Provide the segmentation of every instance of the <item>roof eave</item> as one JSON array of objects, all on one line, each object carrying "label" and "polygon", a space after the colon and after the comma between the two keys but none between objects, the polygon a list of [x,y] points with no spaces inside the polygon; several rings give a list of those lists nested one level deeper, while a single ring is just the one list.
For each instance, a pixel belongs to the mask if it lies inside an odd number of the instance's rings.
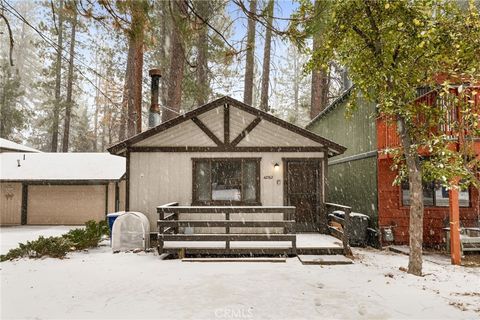
[{"label": "roof eave", "polygon": [[308,129],[315,123],[324,116],[330,112],[336,109],[336,107],[348,97],[352,91],[354,87],[354,84],[347,89],[338,97],[333,101],[323,110],[310,121],[304,128]]},{"label": "roof eave", "polygon": [[208,111],[222,104],[228,103],[249,113],[281,126],[288,130],[292,131],[321,144],[338,155],[343,153],[346,149],[346,148],[328,139],[322,137],[313,132],[290,123],[261,110],[252,107],[228,96],[224,96],[168,121],[148,130],[131,137],[108,148],[107,149],[110,153],[118,155],[128,150],[128,147],[147,138],[188,120],[195,116]]}]

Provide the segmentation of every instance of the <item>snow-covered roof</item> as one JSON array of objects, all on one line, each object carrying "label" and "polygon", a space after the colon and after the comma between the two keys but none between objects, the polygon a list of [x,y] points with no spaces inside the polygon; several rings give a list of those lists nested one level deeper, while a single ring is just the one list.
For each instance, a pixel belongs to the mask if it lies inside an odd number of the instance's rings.
[{"label": "snow-covered roof", "polygon": [[117,180],[121,178],[125,172],[126,168],[126,163],[125,158],[104,153],[9,153],[0,153],[0,180],[19,181],[34,181],[57,180],[69,181],[82,180]]},{"label": "snow-covered roof", "polygon": [[39,150],[29,147],[20,144],[1,138],[0,139],[0,152],[5,152],[3,151],[12,152],[40,152]]}]

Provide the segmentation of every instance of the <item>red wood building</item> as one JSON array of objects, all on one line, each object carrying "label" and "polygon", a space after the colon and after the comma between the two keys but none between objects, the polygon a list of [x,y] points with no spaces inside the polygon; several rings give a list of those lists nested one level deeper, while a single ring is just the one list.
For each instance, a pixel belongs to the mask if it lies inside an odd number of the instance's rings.
[{"label": "red wood building", "polygon": [[[378,222],[380,229],[391,228],[394,234],[395,244],[408,244],[409,240],[408,228],[409,224],[409,203],[408,183],[398,186],[392,184],[398,172],[391,170],[393,162],[392,157],[385,153],[385,149],[400,147],[400,141],[395,123],[387,120],[383,116],[376,119],[378,154],[377,160],[378,180]],[[443,228],[449,226],[449,198],[448,191],[433,183],[424,185],[424,243],[430,245],[438,245],[445,242],[445,233]],[[447,114],[446,122],[431,130],[439,130],[451,138],[450,148],[457,149],[462,145],[467,144],[474,150],[476,158],[480,159],[480,137],[471,135],[467,132],[455,132],[451,123],[461,121],[459,108],[452,108]],[[478,188],[472,187],[460,192],[460,222],[461,226],[469,227],[478,226],[480,214],[480,196]],[[437,91],[430,91],[419,97],[417,101],[440,107],[445,107],[445,99],[439,97]],[[475,97],[475,104],[480,106],[480,92]],[[429,152],[420,152],[427,157]],[[457,88],[452,92],[458,94]]]}]

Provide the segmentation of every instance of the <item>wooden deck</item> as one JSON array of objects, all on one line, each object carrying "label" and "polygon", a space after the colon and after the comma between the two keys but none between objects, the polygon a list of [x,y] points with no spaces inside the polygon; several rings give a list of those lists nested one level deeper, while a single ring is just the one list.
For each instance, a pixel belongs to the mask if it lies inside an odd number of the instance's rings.
[{"label": "wooden deck", "polygon": [[195,255],[222,256],[238,255],[247,256],[292,256],[301,254],[305,255],[345,254],[345,247],[341,240],[329,235],[317,233],[296,233],[295,207],[287,206],[178,206],[178,202],[156,207],[159,214],[158,227],[158,250],[160,254],[169,253],[182,256]]},{"label": "wooden deck", "polygon": [[343,247],[341,241],[330,235],[314,233],[301,233],[296,235],[296,248],[292,248],[291,241],[230,241],[230,247],[228,251],[224,241],[164,241],[163,252],[177,254],[180,250],[186,255],[221,255],[225,254],[260,255],[279,255],[287,253],[288,255],[309,254],[343,254]]}]

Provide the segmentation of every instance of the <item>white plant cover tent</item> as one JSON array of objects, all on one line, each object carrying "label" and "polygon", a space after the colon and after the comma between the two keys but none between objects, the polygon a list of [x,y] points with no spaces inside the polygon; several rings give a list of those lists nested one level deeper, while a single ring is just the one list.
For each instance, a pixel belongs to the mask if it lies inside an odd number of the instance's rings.
[{"label": "white plant cover tent", "polygon": [[150,246],[150,226],[148,218],[143,213],[137,212],[122,212],[116,219],[113,225],[111,238],[112,240],[112,251],[120,251],[140,249],[144,250]]}]

